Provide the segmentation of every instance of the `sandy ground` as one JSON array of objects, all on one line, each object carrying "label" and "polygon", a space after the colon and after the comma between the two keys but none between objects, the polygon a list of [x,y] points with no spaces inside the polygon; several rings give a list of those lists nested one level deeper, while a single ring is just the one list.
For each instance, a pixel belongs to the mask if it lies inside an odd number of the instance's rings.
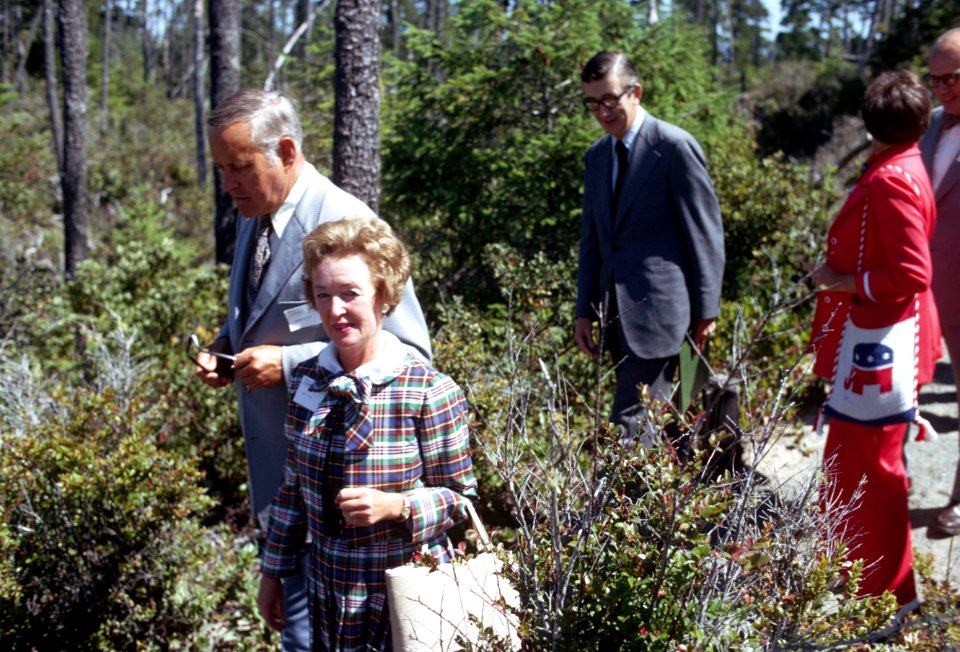
[{"label": "sandy ground", "polygon": [[[910,514],[914,548],[919,554],[932,555],[934,562],[934,579],[950,581],[953,586],[960,588],[960,536],[950,537],[937,528],[936,519],[939,511],[947,505],[960,452],[960,446],[958,442],[956,393],[949,360],[945,358],[937,364],[934,381],[921,391],[921,414],[929,420],[939,434],[939,439],[932,442],[912,442],[907,446],[912,489],[910,500]],[[815,434],[808,418],[799,431],[784,433],[763,459],[760,468],[763,473],[789,490],[791,484],[801,482],[817,469],[821,462],[825,437]]]}]

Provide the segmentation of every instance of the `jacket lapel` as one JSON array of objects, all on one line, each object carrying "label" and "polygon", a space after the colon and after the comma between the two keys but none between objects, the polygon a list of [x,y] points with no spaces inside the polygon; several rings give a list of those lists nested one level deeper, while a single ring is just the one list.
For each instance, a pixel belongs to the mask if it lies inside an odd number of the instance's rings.
[{"label": "jacket lapel", "polygon": [[612,140],[611,136],[604,136],[594,150],[593,161],[588,162],[587,168],[593,178],[593,182],[598,190],[595,195],[597,222],[604,222],[611,214],[611,210],[613,187]]},{"label": "jacket lapel", "polygon": [[276,249],[271,251],[271,258],[261,286],[246,322],[246,330],[252,327],[275,300],[292,275],[302,267],[302,242],[307,230],[303,217],[304,209],[304,202],[302,198],[284,230]]},{"label": "jacket lapel", "polygon": [[931,121],[926,131],[920,139],[919,144],[923,163],[926,168],[928,173],[932,175],[934,154],[939,134],[942,117],[942,110],[933,112]]},{"label": "jacket lapel", "polygon": [[[257,220],[243,217],[238,214],[236,215],[237,225],[237,241],[235,247],[234,259],[231,268],[230,290],[228,298],[228,318],[234,323],[230,328],[231,333],[241,334],[245,329],[244,301],[249,264],[256,228]],[[235,348],[241,339],[236,336],[236,341],[230,342]]]},{"label": "jacket lapel", "polygon": [[939,202],[943,200],[946,195],[955,187],[960,183],[960,155],[949,166],[935,193],[935,201]]},{"label": "jacket lapel", "polygon": [[661,157],[656,148],[660,141],[659,131],[656,127],[656,120],[647,112],[633,145],[628,171],[624,182],[617,213],[614,220],[614,230],[620,224],[632,203]]}]

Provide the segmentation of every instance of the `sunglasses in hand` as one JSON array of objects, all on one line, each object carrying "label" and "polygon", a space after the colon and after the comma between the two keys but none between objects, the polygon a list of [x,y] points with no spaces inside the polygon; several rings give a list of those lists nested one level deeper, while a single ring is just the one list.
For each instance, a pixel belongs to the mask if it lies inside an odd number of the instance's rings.
[{"label": "sunglasses in hand", "polygon": [[210,350],[208,347],[201,347],[197,334],[192,334],[186,338],[185,345],[187,355],[189,359],[199,366],[206,368],[200,362],[198,356],[201,352],[214,357],[216,361],[216,373],[222,377],[227,378],[232,378],[234,371],[234,363],[236,356],[229,354]]}]

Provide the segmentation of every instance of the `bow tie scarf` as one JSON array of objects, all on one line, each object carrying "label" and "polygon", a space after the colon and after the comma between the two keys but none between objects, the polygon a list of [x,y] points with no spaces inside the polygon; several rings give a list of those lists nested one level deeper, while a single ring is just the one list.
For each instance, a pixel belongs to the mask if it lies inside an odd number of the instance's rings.
[{"label": "bow tie scarf", "polygon": [[[373,425],[369,417],[369,400],[372,390],[372,384],[368,378],[357,378],[349,374],[344,373],[332,379],[326,384],[319,382],[314,384],[311,391],[325,391],[328,395],[336,398],[336,404],[343,405],[343,420],[345,428],[345,448],[349,451],[358,451],[367,449],[372,444],[373,434]],[[311,418],[311,426],[318,425],[330,412],[334,406],[328,402],[321,406],[315,416],[316,425]]]}]

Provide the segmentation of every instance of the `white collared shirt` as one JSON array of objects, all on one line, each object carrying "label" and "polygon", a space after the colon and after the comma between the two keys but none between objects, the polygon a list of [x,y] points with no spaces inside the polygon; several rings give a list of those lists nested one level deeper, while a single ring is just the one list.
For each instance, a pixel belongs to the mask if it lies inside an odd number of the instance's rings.
[{"label": "white collared shirt", "polygon": [[[631,160],[633,147],[646,113],[641,106],[638,106],[633,123],[627,132],[621,140],[624,144],[627,150],[628,162]],[[612,139],[611,148],[611,152],[613,160],[612,173],[611,190],[615,187],[618,171],[618,162],[616,152],[616,147],[617,139]]]},{"label": "white collared shirt", "polygon": [[955,125],[948,130],[942,131],[939,137],[934,154],[933,161],[933,166],[931,178],[932,185],[935,193],[951,165],[955,163],[960,155],[960,125]]},{"label": "white collared shirt", "polygon": [[[312,164],[305,162],[300,174],[281,206],[275,211],[271,217],[271,222],[273,229],[273,235],[279,240],[282,236],[284,231],[291,218],[296,207],[302,198],[310,182],[310,178],[317,173]],[[275,243],[271,240],[271,246]]]}]

